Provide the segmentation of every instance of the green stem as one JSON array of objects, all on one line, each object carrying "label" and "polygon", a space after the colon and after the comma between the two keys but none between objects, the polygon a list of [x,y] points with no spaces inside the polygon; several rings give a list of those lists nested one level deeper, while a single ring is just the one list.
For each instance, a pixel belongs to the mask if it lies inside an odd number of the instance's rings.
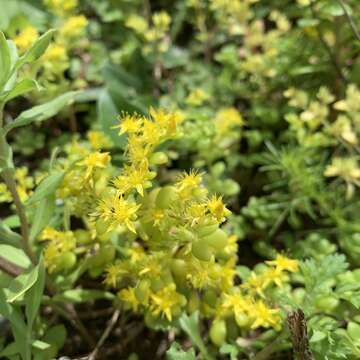
[{"label": "green stem", "polygon": [[255,354],[255,356],[250,360],[264,360],[270,358],[270,357],[274,352],[278,350],[280,342],[287,338],[288,334],[286,330],[284,329],[274,341],[269,344],[262,350]]},{"label": "green stem", "polygon": [[1,174],[8,189],[13,199],[20,221],[22,240],[22,246],[25,252],[29,257],[33,264],[36,264],[36,258],[30,246],[29,233],[29,227],[25,211],[21,200],[18,193],[16,186],[16,182],[14,177],[14,173],[12,169],[5,169]]}]

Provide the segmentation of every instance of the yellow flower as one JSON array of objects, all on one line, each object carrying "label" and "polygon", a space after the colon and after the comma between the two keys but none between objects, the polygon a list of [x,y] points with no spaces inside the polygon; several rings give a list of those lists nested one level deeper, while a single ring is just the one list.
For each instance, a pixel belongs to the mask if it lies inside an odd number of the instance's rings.
[{"label": "yellow flower", "polygon": [[142,118],[136,114],[132,115],[126,114],[120,117],[119,118],[119,125],[114,126],[113,128],[120,128],[120,130],[118,134],[121,135],[125,133],[136,133],[140,131],[142,126],[143,118]]},{"label": "yellow flower", "polygon": [[144,189],[151,186],[150,180],[154,178],[155,174],[149,170],[147,160],[146,162],[146,158],[139,166],[124,166],[123,174],[115,178],[113,181],[114,186],[122,193],[125,193],[133,189],[135,189],[142,196],[144,196]]},{"label": "yellow flower", "polygon": [[87,132],[87,137],[93,149],[97,150],[105,148],[109,148],[111,147],[111,143],[109,139],[107,138],[103,132],[94,130],[91,130]]},{"label": "yellow flower", "polygon": [[220,195],[218,198],[215,194],[207,202],[207,206],[211,214],[215,217],[218,222],[222,222],[225,221],[226,216],[227,216],[231,213],[225,206]]},{"label": "yellow flower", "polygon": [[131,232],[136,233],[134,222],[136,218],[136,213],[140,206],[133,202],[124,199],[121,193],[118,193],[113,196],[109,196],[101,200],[97,208],[97,212],[99,216],[105,220],[110,222],[109,231],[113,229],[117,226],[125,225]]},{"label": "yellow flower", "polygon": [[222,136],[226,134],[230,131],[236,126],[240,127],[244,125],[244,122],[242,117],[240,113],[234,108],[226,108],[221,110],[216,114],[215,121],[215,125],[219,136]]},{"label": "yellow flower", "polygon": [[277,309],[272,309],[266,306],[265,304],[262,300],[258,300],[253,306],[250,313],[254,318],[255,319],[251,327],[253,329],[260,327],[274,327],[276,328],[280,326],[280,321],[279,310]]},{"label": "yellow flower", "polygon": [[152,312],[155,316],[164,315],[168,321],[172,321],[174,308],[180,305],[184,305],[184,300],[185,300],[183,296],[176,292],[176,285],[173,283],[170,284],[154,294],[151,294],[150,299],[151,297],[151,303],[150,307]]},{"label": "yellow flower", "polygon": [[299,268],[299,265],[297,260],[293,260],[286,257],[280,254],[278,254],[275,260],[271,261],[266,261],[267,264],[272,265],[276,267],[276,270],[280,271],[280,272],[284,270],[292,272],[297,272]]},{"label": "yellow flower", "polygon": [[72,16],[66,20],[62,27],[60,29],[60,34],[65,38],[72,38],[77,37],[82,34],[83,29],[87,26],[88,22],[88,21],[84,15],[78,15],[76,16]]},{"label": "yellow flower", "polygon": [[35,41],[38,37],[38,32],[35,28],[31,26],[28,26],[22,30],[14,39],[14,41],[20,51],[21,52],[25,52]]},{"label": "yellow flower", "polygon": [[360,170],[358,166],[357,160],[354,158],[344,158],[336,157],[332,159],[332,164],[328,165],[324,173],[324,175],[329,177],[338,176],[342,178],[348,182],[357,182],[360,178]]},{"label": "yellow flower", "polygon": [[202,180],[203,173],[199,173],[195,170],[190,170],[189,174],[185,172],[180,176],[179,182],[178,180],[177,185],[180,189],[191,188],[196,188],[201,184]]},{"label": "yellow flower", "polygon": [[250,276],[241,286],[242,288],[250,290],[252,292],[264,297],[264,295],[263,291],[267,286],[268,284],[266,280],[263,276],[259,275],[258,276],[255,272],[251,272]]},{"label": "yellow flower", "polygon": [[126,26],[131,29],[132,29],[138,33],[140,34],[144,34],[148,29],[148,25],[146,19],[140,16],[135,14],[131,14],[126,20],[125,25]]},{"label": "yellow flower", "polygon": [[56,44],[51,44],[46,51],[43,57],[44,62],[45,61],[55,62],[62,61],[67,61],[68,59],[66,49],[64,46]]},{"label": "yellow flower", "polygon": [[136,297],[134,289],[130,287],[126,289],[122,289],[118,294],[118,297],[124,302],[128,305],[129,305],[131,309],[135,312],[137,312],[140,305],[140,303]]},{"label": "yellow flower", "polygon": [[95,168],[105,168],[109,163],[111,159],[111,158],[108,152],[103,153],[99,152],[93,152],[88,155],[84,160],[79,163],[80,166],[85,166],[86,168],[86,173],[85,177],[88,178],[92,173]]},{"label": "yellow flower", "polygon": [[195,89],[190,93],[186,99],[186,103],[193,106],[198,106],[202,105],[205,101],[209,99],[210,96],[203,90],[199,88],[198,88],[196,89]]},{"label": "yellow flower", "polygon": [[45,0],[45,5],[52,9],[55,12],[61,16],[65,15],[65,13],[69,12],[75,9],[78,5],[78,0]]},{"label": "yellow flower", "polygon": [[166,11],[162,11],[153,14],[152,19],[153,22],[155,27],[160,31],[165,32],[169,29],[169,24],[170,26],[171,19],[167,12]]},{"label": "yellow flower", "polygon": [[106,273],[104,283],[115,288],[119,279],[120,276],[125,274],[128,272],[124,268],[122,264],[123,263],[115,263],[117,264],[112,264],[107,267],[106,269]]}]

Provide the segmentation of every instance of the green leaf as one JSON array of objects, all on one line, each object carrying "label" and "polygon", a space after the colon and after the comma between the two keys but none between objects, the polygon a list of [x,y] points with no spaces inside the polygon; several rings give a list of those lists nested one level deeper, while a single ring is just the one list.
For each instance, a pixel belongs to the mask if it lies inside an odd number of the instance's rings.
[{"label": "green leaf", "polygon": [[12,18],[18,14],[19,9],[17,0],[10,0],[12,1],[6,0],[0,0],[0,6],[1,10],[0,15],[0,29],[5,31],[8,27]]},{"label": "green leaf", "polygon": [[220,349],[220,353],[223,354],[229,354],[231,360],[236,360],[238,359],[239,351],[240,353],[238,346],[231,344],[223,344]]},{"label": "green leaf", "polygon": [[53,213],[55,209],[55,194],[51,194],[41,200],[37,206],[34,217],[30,232],[30,241],[33,242],[40,232],[47,226],[51,219]]},{"label": "green leaf", "polygon": [[111,127],[118,125],[118,118],[119,112],[111,97],[108,92],[104,89],[99,96],[97,105],[99,122],[105,134],[111,139],[115,146],[122,148],[125,146],[126,140],[125,136],[118,136],[118,130]]},{"label": "green leaf", "polygon": [[27,327],[20,310],[7,302],[7,301],[4,289],[0,289],[0,314],[10,321],[12,331],[15,341],[18,353],[20,353],[23,359],[30,359],[30,346],[26,343],[27,335]]},{"label": "green leaf", "polygon": [[3,358],[18,354],[18,345],[16,342],[12,342],[3,349],[0,353],[0,358]]},{"label": "green leaf", "polygon": [[57,189],[61,183],[63,179],[65,174],[64,172],[57,171],[52,173],[42,180],[30,198],[26,201],[26,205],[30,205],[35,203],[54,193]]},{"label": "green leaf", "polygon": [[310,339],[310,342],[313,343],[318,342],[326,338],[327,336],[327,334],[321,331],[315,330],[314,330],[313,334]]},{"label": "green leaf", "polygon": [[36,283],[39,273],[37,266],[33,268],[26,271],[15,278],[11,282],[6,290],[7,302],[12,303],[22,298],[25,293]]},{"label": "green leaf", "polygon": [[38,59],[44,54],[50,43],[56,30],[52,29],[50,30],[49,30],[37,39],[33,44],[26,52],[24,55],[19,58],[16,64],[16,68],[18,69],[19,68],[26,63],[32,62]]},{"label": "green leaf", "polygon": [[45,336],[44,334],[43,340],[48,343],[53,344],[60,350],[63,346],[65,342],[66,338],[66,330],[65,325],[61,324],[53,327],[46,331]]},{"label": "green leaf", "polygon": [[195,352],[194,349],[190,349],[187,351],[182,350],[180,345],[176,342],[173,342],[169,350],[167,350],[166,355],[167,359],[170,360],[196,360]]},{"label": "green leaf", "polygon": [[30,259],[28,257],[24,252],[24,251],[20,249],[10,245],[4,244],[0,244],[0,252],[1,256],[10,262],[20,267],[25,268],[26,268],[30,267],[31,263]]},{"label": "green leaf", "polygon": [[26,292],[25,297],[25,312],[27,320],[28,326],[32,329],[33,325],[35,319],[38,314],[38,311],[40,306],[45,284],[45,268],[42,255],[38,264],[34,269],[37,273],[37,279],[35,284]]},{"label": "green leaf", "polygon": [[18,248],[21,247],[21,236],[17,233],[13,231],[5,224],[1,221],[0,222],[0,244],[6,244],[14,246]]},{"label": "green leaf", "polygon": [[5,102],[9,101],[14,98],[21,96],[31,91],[40,89],[38,83],[34,80],[28,79],[24,79],[15,85],[15,86],[12,90],[7,93],[4,99]]},{"label": "green leaf", "polygon": [[34,107],[21,113],[15,120],[6,126],[5,125],[4,132],[6,133],[11,130],[15,128],[27,125],[34,122],[40,122],[48,119],[52,117],[57,114],[60,110],[69,104],[75,97],[78,92],[72,91],[61,95],[54,99],[48,102]]},{"label": "green leaf", "polygon": [[7,82],[9,74],[10,74],[11,62],[11,58],[10,51],[7,40],[6,39],[3,33],[3,32],[0,31],[0,67],[1,71],[0,76],[0,89]]},{"label": "green leaf", "polygon": [[79,289],[72,289],[64,292],[65,293],[55,295],[51,300],[58,302],[65,302],[80,303],[88,301],[101,299],[112,300],[115,298],[114,294],[106,291],[97,290]]},{"label": "green leaf", "polygon": [[189,336],[192,342],[200,351],[206,359],[212,359],[212,358],[209,354],[205,345],[202,339],[199,328],[199,315],[198,311],[196,311],[190,316],[189,316],[185,313],[181,316],[179,320],[180,326],[185,333]]},{"label": "green leaf", "polygon": [[309,295],[313,292],[321,292],[326,281],[334,277],[347,269],[348,265],[346,261],[346,257],[341,254],[333,254],[322,258],[318,261],[311,259],[305,261],[300,264],[300,268],[302,273],[304,277],[305,285],[308,295]]}]

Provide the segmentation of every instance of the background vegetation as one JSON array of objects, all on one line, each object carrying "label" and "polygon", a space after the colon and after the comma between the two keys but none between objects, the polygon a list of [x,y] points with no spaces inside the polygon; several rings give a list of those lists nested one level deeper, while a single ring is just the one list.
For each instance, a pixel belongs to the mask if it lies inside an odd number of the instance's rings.
[{"label": "background vegetation", "polygon": [[0,0],[0,203],[0,359],[44,360],[61,357],[95,359],[294,359],[360,359],[360,164],[360,2],[356,0],[121,0]]}]

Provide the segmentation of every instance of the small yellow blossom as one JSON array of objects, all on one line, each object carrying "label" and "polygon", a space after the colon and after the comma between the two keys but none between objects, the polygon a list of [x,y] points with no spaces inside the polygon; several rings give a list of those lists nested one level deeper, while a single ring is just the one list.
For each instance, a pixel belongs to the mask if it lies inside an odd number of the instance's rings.
[{"label": "small yellow blossom", "polygon": [[168,321],[172,321],[174,309],[177,305],[184,305],[184,300],[185,300],[183,296],[176,292],[176,284],[172,283],[159,291],[151,295],[151,305],[150,307],[152,312],[155,316],[164,315]]},{"label": "small yellow blossom", "polygon": [[14,39],[14,41],[20,51],[21,52],[25,52],[35,41],[38,37],[38,32],[35,28],[31,26],[28,26],[22,30]]},{"label": "small yellow blossom", "polygon": [[133,202],[127,200],[123,197],[121,193],[118,193],[113,196],[107,196],[105,199],[101,200],[97,208],[97,212],[99,216],[105,220],[110,222],[109,231],[115,228],[115,227],[125,225],[131,232],[136,233],[134,222],[136,218],[136,213],[140,206]]},{"label": "small yellow blossom", "polygon": [[72,16],[66,20],[62,27],[60,29],[60,35],[61,35],[65,38],[74,38],[80,36],[82,32],[87,25],[88,21],[84,15],[79,15],[75,16]]},{"label": "small yellow blossom", "polygon": [[143,122],[143,118],[142,118],[136,114],[133,115],[125,114],[124,115],[119,117],[119,125],[117,125],[113,127],[114,129],[119,128],[120,128],[119,135],[121,135],[125,133],[136,133],[140,131]]},{"label": "small yellow blossom", "polygon": [[211,214],[215,217],[218,222],[222,222],[225,221],[226,216],[228,216],[231,212],[227,209],[222,200],[221,196],[219,197],[215,195],[214,195],[207,201],[207,206]]},{"label": "small yellow blossom", "polygon": [[135,14],[131,14],[126,20],[125,25],[126,26],[131,29],[132,29],[138,33],[143,35],[148,29],[148,24],[145,18]]},{"label": "small yellow blossom", "polygon": [[65,13],[70,12],[75,9],[78,5],[78,0],[45,0],[45,5],[52,9],[55,13],[61,16],[65,16]]},{"label": "small yellow blossom", "polygon": [[201,105],[211,97],[203,90],[199,88],[198,88],[196,89],[195,89],[190,93],[186,99],[186,103],[193,106],[199,106]]},{"label": "small yellow blossom", "polygon": [[275,266],[277,271],[284,271],[282,270],[293,272],[297,272],[299,268],[299,265],[297,260],[293,260],[288,258],[284,255],[278,254],[275,260],[270,261],[266,261],[267,264]]},{"label": "small yellow blossom", "polygon": [[111,146],[111,142],[102,131],[91,130],[87,132],[87,137],[93,149],[98,150],[105,148],[110,148]]},{"label": "small yellow blossom", "polygon": [[253,329],[260,327],[266,327],[264,328],[271,327],[277,328],[281,325],[280,322],[281,320],[279,314],[279,310],[277,309],[272,309],[265,305],[265,304],[262,300],[258,300],[253,306],[252,309],[251,314],[255,320],[251,326],[252,330]]},{"label": "small yellow blossom", "polygon": [[43,60],[52,62],[57,61],[55,62],[62,61],[67,61],[68,59],[66,48],[62,45],[56,44],[50,44],[43,57]]},{"label": "small yellow blossom", "polygon": [[133,310],[131,311],[137,312],[140,305],[140,303],[136,297],[134,289],[130,287],[126,289],[122,289],[118,294],[118,297],[129,306]]},{"label": "small yellow blossom", "polygon": [[92,173],[95,168],[105,168],[109,163],[111,159],[109,153],[107,152],[103,153],[99,152],[93,152],[88,155],[84,160],[79,163],[80,166],[85,166],[86,168],[86,173],[85,177],[88,178]]}]

